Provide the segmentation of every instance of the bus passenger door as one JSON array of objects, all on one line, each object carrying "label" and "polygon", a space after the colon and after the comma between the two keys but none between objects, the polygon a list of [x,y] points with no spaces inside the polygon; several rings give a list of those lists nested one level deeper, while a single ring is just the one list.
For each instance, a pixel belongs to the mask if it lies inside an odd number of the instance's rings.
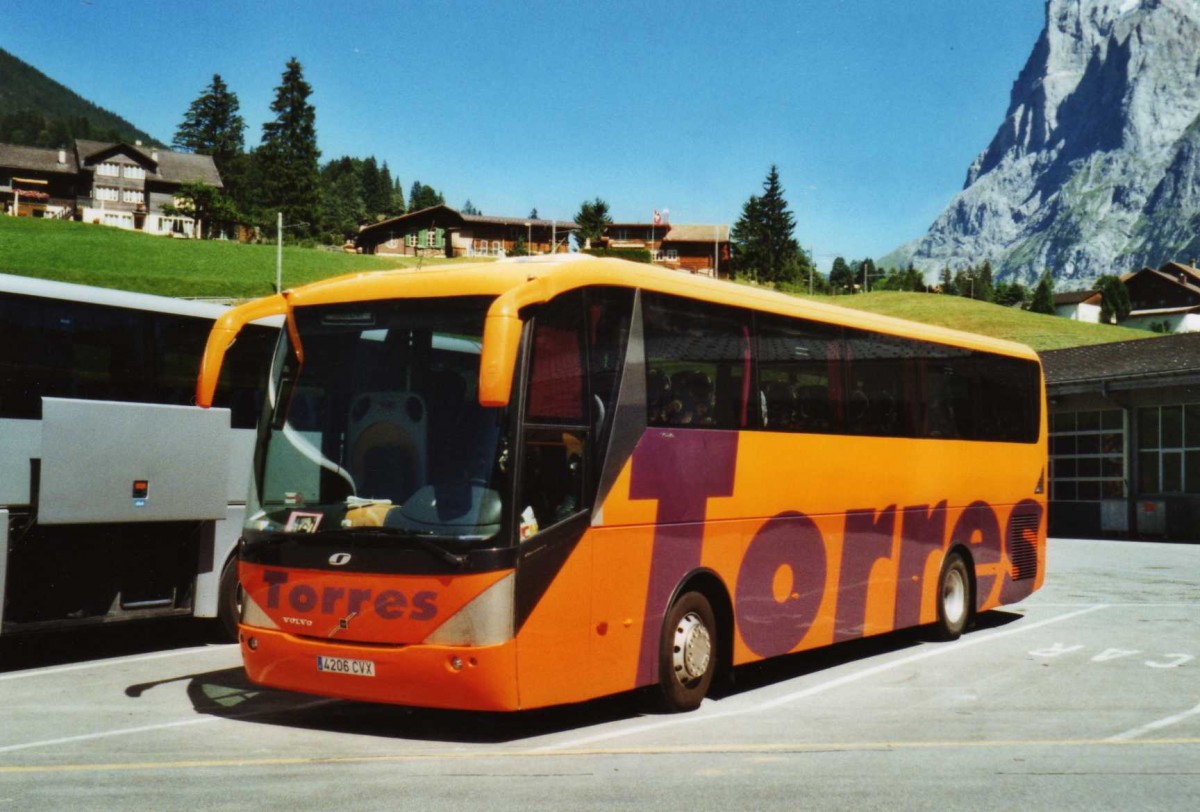
[{"label": "bus passenger door", "polygon": [[591,567],[590,549],[580,543],[589,523],[585,492],[591,436],[583,329],[583,293],[575,290],[537,309],[526,337],[525,354],[527,373],[521,425],[517,499],[513,507],[519,547],[516,594],[516,616],[519,700],[524,708],[580,700],[589,664],[588,637]]},{"label": "bus passenger door", "polygon": [[565,293],[535,313],[524,356],[528,359],[522,429],[517,514],[520,550],[517,581],[518,664],[523,705],[574,701],[595,695],[593,604],[595,599],[593,514],[615,412],[633,310],[633,290],[600,287]]}]

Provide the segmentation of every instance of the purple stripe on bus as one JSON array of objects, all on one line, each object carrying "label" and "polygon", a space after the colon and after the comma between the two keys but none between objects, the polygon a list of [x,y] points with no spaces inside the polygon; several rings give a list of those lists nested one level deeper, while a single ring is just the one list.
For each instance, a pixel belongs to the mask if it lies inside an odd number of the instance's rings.
[{"label": "purple stripe on bus", "polygon": [[931,509],[928,505],[907,506],[902,512],[900,558],[897,569],[896,590],[894,608],[894,628],[898,629],[918,625],[921,619],[920,614],[926,563],[930,554],[945,547],[946,508],[947,503],[944,499]]},{"label": "purple stripe on bus", "polygon": [[[739,571],[735,601],[735,611],[741,638],[756,655],[767,658],[792,651],[808,631],[816,617],[825,589],[828,571],[824,539],[813,521],[803,514],[787,512],[769,519],[754,536],[747,549]],[[776,574],[784,564],[791,570],[791,588],[782,601],[776,599],[774,585]]]},{"label": "purple stripe on bus", "polygon": [[658,501],[657,517],[637,674],[637,685],[657,682],[660,634],[662,623],[675,587],[684,576],[700,564],[708,498],[732,496],[737,458],[738,433],[712,430],[650,428],[645,432],[632,456],[630,500],[654,499]]},{"label": "purple stripe on bus", "polygon": [[872,509],[850,510],[846,516],[837,600],[834,642],[862,637],[866,619],[866,607],[872,569],[878,560],[891,557],[895,526],[896,506],[892,505],[877,513]]},{"label": "purple stripe on bus", "polygon": [[[1042,517],[1042,506],[1034,500],[1022,500],[1011,510],[1005,535],[1009,544],[1008,555],[1010,562],[1010,570],[1006,573],[1002,587],[1000,598],[1001,603],[1010,603],[1018,601],[1033,593],[1036,580],[1033,573],[1018,581],[1013,579],[1012,562],[1019,560],[1027,560],[1030,556],[1036,564],[1036,543],[1037,533]],[[1027,521],[1036,516],[1036,522],[1032,527],[1033,538],[1026,540],[1023,533],[1014,528],[1014,522],[1019,519]]]},{"label": "purple stripe on bus", "polygon": [[962,512],[951,535],[951,541],[966,544],[974,560],[976,572],[976,582],[975,601],[977,610],[990,595],[996,578],[996,574],[986,574],[978,571],[981,567],[1000,563],[1002,555],[1002,538],[998,520],[991,506],[983,501],[974,501]]}]

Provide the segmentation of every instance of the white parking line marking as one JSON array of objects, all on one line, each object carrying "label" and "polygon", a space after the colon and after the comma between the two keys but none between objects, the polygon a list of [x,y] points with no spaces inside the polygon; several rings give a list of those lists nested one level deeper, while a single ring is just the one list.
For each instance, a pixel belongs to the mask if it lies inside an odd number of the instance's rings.
[{"label": "white parking line marking", "polygon": [[1200,715],[1200,703],[1189,710],[1151,722],[1110,737],[1106,741],[1115,742],[1135,739],[1147,733],[1171,726],[1187,719],[1193,716]]},{"label": "white parking line marking", "polygon": [[100,667],[116,665],[191,654],[206,651],[218,651],[237,647],[236,643],[208,645],[162,652],[101,660],[62,666],[53,666],[37,669],[0,674],[0,682],[40,676],[48,676]]},{"label": "white parking line marking", "polygon": [[639,726],[616,730],[532,749],[535,752],[547,752],[580,747],[615,738],[649,732],[675,726],[707,721],[736,715],[766,711],[823,693],[914,662],[957,652],[964,648],[989,642],[999,638],[1027,632],[1107,608],[1107,604],[1095,604],[1061,615],[997,632],[972,635],[952,643],[933,646],[914,654],[845,675],[774,699],[761,702],[746,708],[731,708],[727,710],[704,713],[705,708],[712,708],[715,704],[706,699],[701,708],[688,714]]},{"label": "white parking line marking", "polygon": [[0,747],[0,753],[10,752],[40,747],[72,743],[92,740],[114,736],[134,734],[211,722],[219,718],[214,716],[207,716],[173,722],[100,732]]},{"label": "white parking line marking", "polygon": [[[10,752],[42,747],[86,741],[125,735],[149,732],[213,722],[222,719],[238,720],[264,716],[280,712],[276,710],[264,710],[224,716],[200,716],[193,718],[130,728],[119,729],[5,746],[0,747],[0,753]],[[317,698],[312,701],[289,708],[292,713],[342,701],[331,698]]]}]

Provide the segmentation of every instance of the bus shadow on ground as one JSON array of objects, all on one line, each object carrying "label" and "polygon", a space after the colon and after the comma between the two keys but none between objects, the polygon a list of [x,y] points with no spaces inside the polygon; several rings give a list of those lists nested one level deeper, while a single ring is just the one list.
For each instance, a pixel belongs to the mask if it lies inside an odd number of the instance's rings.
[{"label": "bus shadow on ground", "polygon": [[[578,704],[510,713],[458,711],[371,704],[311,696],[263,688],[252,684],[239,667],[179,678],[188,681],[187,693],[197,712],[250,723],[402,740],[472,744],[491,744],[517,741],[660,713],[654,709],[655,691],[647,688]],[[930,628],[922,627],[838,644],[812,651],[772,659],[736,668],[731,678],[714,685],[709,695],[716,702],[839,666],[929,643],[933,638]],[[976,631],[1001,627],[1022,618],[1020,614],[993,610],[978,617]],[[128,687],[125,694],[135,698],[163,683],[147,683]]]}]

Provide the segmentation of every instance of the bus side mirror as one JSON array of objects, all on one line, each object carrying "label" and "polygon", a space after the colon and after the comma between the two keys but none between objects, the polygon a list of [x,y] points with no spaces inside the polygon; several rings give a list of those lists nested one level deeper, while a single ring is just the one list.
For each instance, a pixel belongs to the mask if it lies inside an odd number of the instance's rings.
[{"label": "bus side mirror", "polygon": [[521,339],[522,321],[514,315],[489,313],[485,321],[480,366],[479,389],[479,404],[485,407],[503,407],[509,403],[515,367]]},{"label": "bus side mirror", "polygon": [[287,314],[287,302],[283,296],[276,295],[253,301],[228,310],[216,320],[208,338],[197,380],[195,400],[197,405],[205,408],[212,407],[225,355],[245,325],[255,320]]}]

